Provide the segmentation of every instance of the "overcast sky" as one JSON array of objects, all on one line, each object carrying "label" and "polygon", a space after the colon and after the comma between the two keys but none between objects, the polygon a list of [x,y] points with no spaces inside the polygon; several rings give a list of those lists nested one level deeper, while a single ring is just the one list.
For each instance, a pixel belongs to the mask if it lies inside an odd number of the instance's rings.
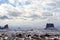
[{"label": "overcast sky", "polygon": [[10,24],[8,25],[13,26],[33,26],[31,27],[35,26],[34,27],[40,26],[44,26],[45,24],[51,22],[49,23],[54,23],[56,27],[57,26],[60,26],[60,0],[0,0],[0,25]]}]

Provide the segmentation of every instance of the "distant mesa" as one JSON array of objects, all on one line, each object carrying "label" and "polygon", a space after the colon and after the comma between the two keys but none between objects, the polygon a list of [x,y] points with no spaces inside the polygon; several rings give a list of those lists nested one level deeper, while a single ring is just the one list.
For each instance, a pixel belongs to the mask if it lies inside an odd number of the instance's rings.
[{"label": "distant mesa", "polygon": [[8,25],[7,23],[4,27],[4,28],[8,29]]},{"label": "distant mesa", "polygon": [[54,24],[52,23],[48,23],[47,22],[46,27],[45,29],[52,28],[54,28]]},{"label": "distant mesa", "polygon": [[8,25],[7,23],[4,27],[0,26],[0,28],[1,30],[6,29],[8,29]]},{"label": "distant mesa", "polygon": [[47,23],[46,26],[45,30],[57,30],[54,26],[54,24],[52,23]]}]

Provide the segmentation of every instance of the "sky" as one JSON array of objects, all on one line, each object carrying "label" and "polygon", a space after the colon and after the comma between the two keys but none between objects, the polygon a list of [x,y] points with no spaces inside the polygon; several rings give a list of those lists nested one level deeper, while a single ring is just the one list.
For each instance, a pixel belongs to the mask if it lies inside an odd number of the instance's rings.
[{"label": "sky", "polygon": [[0,0],[0,25],[3,25],[8,24],[10,26],[21,26],[25,27],[23,26],[30,27],[44,27],[46,23],[54,23],[56,27],[59,27],[60,25],[60,0]]}]

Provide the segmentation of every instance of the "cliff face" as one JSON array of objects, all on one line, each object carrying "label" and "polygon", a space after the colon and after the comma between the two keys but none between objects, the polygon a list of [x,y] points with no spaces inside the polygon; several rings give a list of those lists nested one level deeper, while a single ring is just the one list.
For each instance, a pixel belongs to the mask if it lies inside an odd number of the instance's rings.
[{"label": "cliff face", "polygon": [[4,27],[4,28],[8,29],[8,25],[7,23]]},{"label": "cliff face", "polygon": [[7,24],[3,27],[0,26],[1,31],[2,30],[5,29],[8,29],[8,24]]},{"label": "cliff face", "polygon": [[57,30],[54,26],[54,24],[52,23],[47,23],[46,26],[45,30]]},{"label": "cliff face", "polygon": [[54,24],[50,23],[47,23],[46,26],[46,28],[50,28],[50,27],[54,28]]}]

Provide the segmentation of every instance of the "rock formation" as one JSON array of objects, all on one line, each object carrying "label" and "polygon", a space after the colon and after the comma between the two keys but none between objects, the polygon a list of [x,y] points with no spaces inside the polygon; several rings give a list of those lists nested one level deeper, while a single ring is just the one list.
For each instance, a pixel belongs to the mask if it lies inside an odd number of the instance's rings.
[{"label": "rock formation", "polygon": [[54,24],[52,23],[47,23],[46,26],[45,30],[57,30],[54,26]]}]

